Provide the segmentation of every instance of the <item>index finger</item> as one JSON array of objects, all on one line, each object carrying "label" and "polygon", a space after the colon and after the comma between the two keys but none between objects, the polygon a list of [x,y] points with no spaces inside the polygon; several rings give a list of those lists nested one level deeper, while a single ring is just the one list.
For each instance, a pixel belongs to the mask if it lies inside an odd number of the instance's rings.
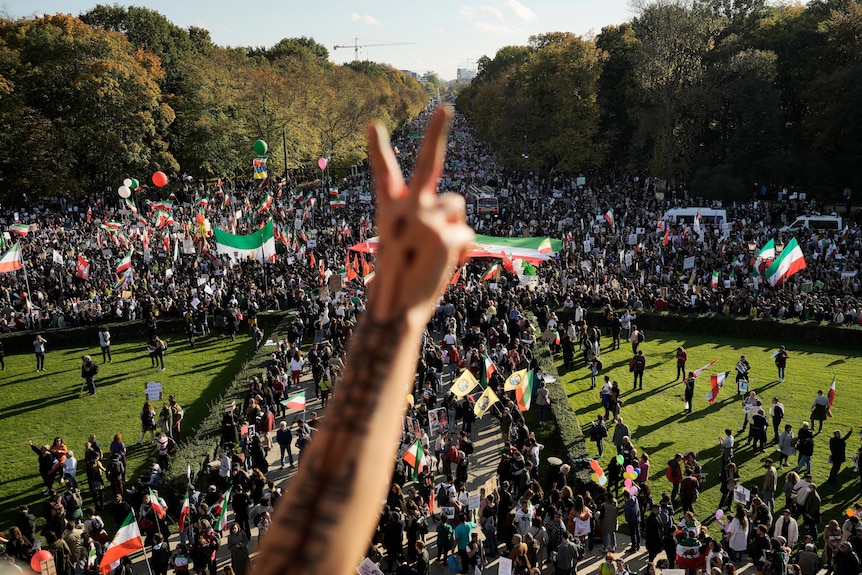
[{"label": "index finger", "polygon": [[424,195],[433,196],[436,192],[437,180],[442,173],[446,142],[448,131],[448,125],[452,115],[450,106],[443,105],[435,111],[430,122],[416,166],[413,179],[410,185],[410,194],[415,200]]}]

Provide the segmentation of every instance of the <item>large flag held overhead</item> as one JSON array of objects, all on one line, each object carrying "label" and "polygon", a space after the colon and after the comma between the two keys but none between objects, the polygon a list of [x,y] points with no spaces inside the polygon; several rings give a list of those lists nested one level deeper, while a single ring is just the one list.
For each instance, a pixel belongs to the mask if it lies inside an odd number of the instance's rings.
[{"label": "large flag held overhead", "polygon": [[9,226],[9,231],[16,234],[23,236],[27,235],[29,231],[29,225],[25,224],[14,224]]},{"label": "large flag held overhead", "polygon": [[[517,238],[488,236],[477,234],[474,242],[467,250],[467,258],[500,258],[507,256],[511,259],[523,259],[535,265],[554,258],[556,253],[563,249],[563,240],[541,237]],[[349,247],[350,250],[365,253],[377,253],[379,246],[378,237],[373,237]],[[550,251],[545,251],[548,242],[550,245]]]},{"label": "large flag held overhead", "polygon": [[424,451],[420,441],[418,438],[404,454],[402,457],[406,464],[412,467],[413,471],[413,479],[414,481],[418,480],[419,467],[422,463],[425,457]]},{"label": "large flag held overhead", "polygon": [[523,412],[528,411],[531,405],[533,389],[533,370],[529,370],[524,379],[524,383],[519,387],[515,389],[516,401],[519,410]]},{"label": "large flag held overhead", "polygon": [[453,383],[450,391],[459,399],[464,397],[472,391],[479,383],[472,374],[469,369],[465,369]]},{"label": "large flag held overhead", "polygon": [[299,393],[285,399],[280,403],[289,409],[295,409],[306,410],[306,392],[304,391]]},{"label": "large flag held overhead", "polygon": [[217,517],[215,528],[217,531],[222,532],[227,529],[227,522],[228,504],[230,500],[230,495],[232,490],[232,486],[227,489],[227,490],[219,499],[214,507],[218,506],[218,512],[216,515],[215,511],[212,511]]},{"label": "large flag held overhead", "polygon": [[117,266],[116,270],[116,274],[119,275],[126,270],[131,268],[131,260],[132,252],[130,251],[121,259]]},{"label": "large flag held overhead", "polygon": [[494,280],[499,275],[500,269],[499,262],[496,262],[490,266],[483,275],[481,281],[484,282]]},{"label": "large flag held overhead", "polygon": [[710,404],[714,404],[719,392],[723,386],[725,380],[729,372],[723,372],[725,373],[714,374],[710,376],[710,390],[707,392],[706,397]]},{"label": "large flag held overhead", "polygon": [[608,223],[609,224],[612,231],[615,229],[614,217],[613,208],[609,208],[607,212],[604,214],[604,218]]},{"label": "large flag held overhead", "polygon": [[130,513],[116,533],[112,542],[105,551],[100,562],[100,570],[103,575],[106,575],[118,567],[121,559],[144,548],[144,542],[133,513]]},{"label": "large flag held overhead", "polygon": [[476,401],[474,407],[474,413],[477,419],[481,419],[488,410],[496,403],[500,401],[498,397],[491,387],[488,387]]},{"label": "large flag held overhead", "polygon": [[272,221],[268,221],[263,228],[248,235],[235,235],[214,227],[213,231],[217,246],[217,253],[227,255],[233,260],[241,260],[254,259],[260,262],[265,262],[276,254],[273,226]]},{"label": "large flag held overhead", "polygon": [[803,269],[807,267],[802,251],[795,238],[792,238],[785,248],[765,272],[765,277],[772,287],[780,287],[784,281]]},{"label": "large flag held overhead", "polygon": [[832,409],[834,400],[836,393],[836,386],[837,376],[833,374],[833,379],[827,395],[829,403],[827,411],[827,417],[833,417]]},{"label": "large flag held overhead", "polygon": [[770,239],[759,252],[755,260],[754,268],[752,272],[754,276],[763,274],[766,268],[772,263],[775,258],[775,252],[774,239]]},{"label": "large flag held overhead", "polygon": [[0,259],[0,273],[6,273],[18,270],[23,269],[23,261],[20,249],[20,243],[16,242]]},{"label": "large flag held overhead", "polygon": [[87,280],[88,278],[90,265],[86,258],[82,255],[79,255],[76,267],[78,277],[83,280]]}]

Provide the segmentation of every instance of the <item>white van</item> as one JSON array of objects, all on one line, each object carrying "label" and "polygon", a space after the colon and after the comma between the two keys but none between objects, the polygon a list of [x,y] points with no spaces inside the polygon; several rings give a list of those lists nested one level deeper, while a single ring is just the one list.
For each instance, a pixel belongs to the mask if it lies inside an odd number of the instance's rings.
[{"label": "white van", "polygon": [[780,231],[785,232],[793,232],[805,229],[828,231],[837,231],[843,229],[842,220],[841,216],[825,215],[812,215],[810,216],[801,216],[797,218],[790,224],[781,228]]},{"label": "white van", "polygon": [[697,207],[692,207],[688,208],[671,208],[664,215],[662,219],[674,225],[679,225],[686,224],[690,227],[693,227],[698,212],[700,212],[702,224],[711,233],[715,233],[709,230],[719,230],[719,236],[725,239],[729,238],[730,232],[730,227],[725,209],[721,208]]}]

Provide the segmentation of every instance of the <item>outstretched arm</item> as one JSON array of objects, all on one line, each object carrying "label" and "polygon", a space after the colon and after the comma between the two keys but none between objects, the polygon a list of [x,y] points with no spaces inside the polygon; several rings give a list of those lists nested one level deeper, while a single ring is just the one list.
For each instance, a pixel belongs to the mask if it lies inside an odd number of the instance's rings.
[{"label": "outstretched arm", "polygon": [[461,260],[474,233],[465,224],[465,202],[459,195],[436,196],[437,179],[441,176],[450,111],[441,108],[433,115],[410,188],[405,184],[384,128],[379,124],[370,125],[367,133],[377,196],[380,245],[375,281],[370,290],[368,308],[352,339],[343,383],[329,409],[334,417],[328,417],[303,457],[303,463],[276,511],[255,568],[256,575],[309,574],[336,575],[353,573],[368,548],[371,532],[378,519],[397,452],[400,426],[406,407],[406,394],[412,383],[421,335],[432,311],[433,304],[450,271]]}]

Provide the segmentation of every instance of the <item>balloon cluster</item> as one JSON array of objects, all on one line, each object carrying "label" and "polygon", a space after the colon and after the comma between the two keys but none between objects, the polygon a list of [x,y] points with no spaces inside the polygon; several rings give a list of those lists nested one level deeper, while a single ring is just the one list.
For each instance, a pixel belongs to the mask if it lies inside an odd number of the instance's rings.
[{"label": "balloon cluster", "polygon": [[590,466],[593,471],[591,475],[591,480],[601,486],[605,486],[608,482],[607,478],[604,474],[604,472],[597,460],[590,461]]},{"label": "balloon cluster", "polygon": [[[631,496],[636,496],[639,490],[638,486],[633,483],[639,476],[640,470],[635,468],[631,465],[627,465],[623,476],[625,480],[624,482],[624,486]],[[618,456],[618,460],[622,458],[622,455]]]}]

